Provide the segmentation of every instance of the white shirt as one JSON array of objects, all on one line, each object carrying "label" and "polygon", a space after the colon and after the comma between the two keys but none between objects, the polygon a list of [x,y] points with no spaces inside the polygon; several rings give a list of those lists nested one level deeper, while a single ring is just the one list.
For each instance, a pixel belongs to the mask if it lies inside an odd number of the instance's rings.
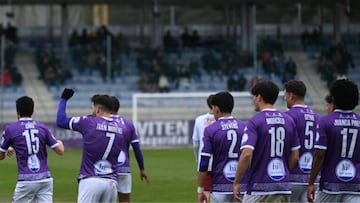
[{"label": "white shirt", "polygon": [[[206,114],[201,115],[196,118],[195,121],[192,139],[193,139],[194,148],[195,150],[197,146],[199,146],[198,150],[194,151],[195,153],[195,157],[198,164],[199,164],[200,157],[200,153],[203,147],[203,143],[204,129],[215,121],[214,115],[210,113],[206,113]],[[210,159],[209,166],[208,170],[211,171],[212,159]]]}]

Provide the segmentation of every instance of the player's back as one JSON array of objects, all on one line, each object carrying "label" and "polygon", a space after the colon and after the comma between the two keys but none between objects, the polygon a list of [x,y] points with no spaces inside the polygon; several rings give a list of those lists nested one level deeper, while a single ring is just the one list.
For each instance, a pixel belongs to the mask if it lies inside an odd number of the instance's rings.
[{"label": "player's back", "polygon": [[[322,149],[326,149],[326,154],[321,173],[320,187],[325,187],[326,190],[333,191],[353,191],[360,192],[360,176],[358,176],[359,171],[358,167],[360,163],[360,139],[358,135],[360,130],[360,116],[354,112],[335,110],[336,111],[320,118],[319,127],[319,141],[316,143],[315,148]],[[325,180],[327,184],[323,184]]]},{"label": "player's back", "polygon": [[126,174],[131,172],[130,166],[130,162],[129,149],[131,144],[136,142],[140,142],[134,126],[132,122],[124,117],[117,115],[113,115],[112,117],[116,122],[121,124],[123,131],[123,140],[121,148],[121,151],[118,157],[117,164],[117,170],[118,174]]},{"label": "player's back", "polygon": [[78,178],[81,179],[94,176],[116,179],[116,173],[117,161],[121,148],[123,140],[124,127],[122,124],[111,118],[88,116],[81,117],[75,118],[71,125],[73,129],[80,132],[83,136],[83,152],[80,173]]},{"label": "player's back", "polygon": [[201,153],[212,153],[213,157],[212,170],[212,191],[215,192],[232,191],[232,186],[238,161],[240,154],[240,148],[241,138],[244,131],[245,123],[240,120],[236,119],[232,117],[227,117],[225,118],[220,118],[212,124],[205,129],[204,136],[204,147]]},{"label": "player's back", "polygon": [[312,155],[314,150],[313,147],[314,147],[317,130],[317,126],[319,121],[319,114],[311,109],[305,105],[295,105],[290,109],[286,113],[291,116],[294,121],[296,125],[296,129],[299,139],[301,147],[299,150],[299,162],[296,166],[292,171],[292,181],[307,183],[311,170],[312,159],[313,159]]},{"label": "player's back", "polygon": [[291,117],[274,109],[267,109],[260,112],[250,119],[249,119],[243,136],[242,149],[247,146],[253,149],[252,163],[249,170],[250,174],[248,188],[248,193],[255,192],[259,192],[262,194],[269,194],[274,192],[280,194],[290,194],[290,171],[288,163],[292,150],[300,148],[298,139],[296,134],[294,122]]},{"label": "player's back", "polygon": [[49,130],[48,127],[41,123],[33,120],[30,118],[22,118],[18,121],[13,123],[6,126],[4,133],[7,138],[4,140],[10,141],[10,146],[13,146],[16,152],[16,157],[18,164],[18,168],[19,180],[27,180],[27,181],[44,179],[51,177],[51,174],[48,167],[47,162],[47,150],[46,145],[51,147],[57,143],[55,139]]}]

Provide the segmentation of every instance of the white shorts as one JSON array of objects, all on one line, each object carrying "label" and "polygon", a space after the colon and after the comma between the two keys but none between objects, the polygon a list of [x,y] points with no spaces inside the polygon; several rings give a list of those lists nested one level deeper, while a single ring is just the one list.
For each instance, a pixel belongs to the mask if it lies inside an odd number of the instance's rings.
[{"label": "white shorts", "polygon": [[235,199],[233,194],[227,194],[215,193],[211,193],[210,196],[210,202],[213,203],[230,203],[228,202],[236,203],[237,201]]},{"label": "white shorts", "polygon": [[356,203],[360,202],[360,195],[352,194],[328,194],[324,192],[318,190],[317,195],[315,195],[315,199],[314,202],[349,202]]},{"label": "white shorts", "polygon": [[[291,202],[307,202],[307,193],[308,185],[292,184],[292,191],[291,198]],[[316,197],[318,187],[318,183],[316,183],[314,184],[315,190],[315,195]]]},{"label": "white shorts", "polygon": [[131,174],[120,174],[122,175],[118,175],[118,180],[117,191],[120,193],[126,194],[130,194],[131,192],[132,185],[132,181]]},{"label": "white shorts", "polygon": [[285,194],[281,194],[263,195],[251,195],[245,194],[242,202],[265,202],[263,203],[268,202],[290,202],[290,195]]},{"label": "white shorts", "polygon": [[80,203],[101,202],[117,203],[116,202],[117,194],[116,190],[117,186],[117,182],[114,180],[105,178],[93,177],[92,177],[80,180],[79,184],[78,193],[78,198],[77,202]]},{"label": "white shorts", "polygon": [[14,203],[19,202],[36,202],[43,203],[52,202],[53,200],[53,178],[48,178],[50,179],[46,179],[38,181],[21,181],[17,182],[14,193],[13,197],[13,201]]}]

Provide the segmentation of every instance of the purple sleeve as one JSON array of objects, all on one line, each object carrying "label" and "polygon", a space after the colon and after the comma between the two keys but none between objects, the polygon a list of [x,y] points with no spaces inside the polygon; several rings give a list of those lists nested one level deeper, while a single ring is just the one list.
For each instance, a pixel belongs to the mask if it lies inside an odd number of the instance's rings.
[{"label": "purple sleeve", "polygon": [[129,127],[131,132],[131,144],[134,151],[135,156],[140,170],[144,170],[144,161],[142,153],[140,146],[140,144],[138,136],[136,132],[135,127],[133,123],[127,120],[126,119],[126,123]]},{"label": "purple sleeve", "polygon": [[144,163],[143,156],[141,151],[139,142],[135,142],[131,144],[134,151],[137,162],[140,170],[144,170]]},{"label": "purple sleeve", "polygon": [[46,144],[51,147],[55,146],[57,143],[57,141],[53,134],[48,128],[44,128],[47,134],[46,139]]},{"label": "purple sleeve", "polygon": [[199,162],[199,171],[202,172],[208,171],[208,168],[210,160],[212,153],[212,148],[211,141],[210,137],[212,137],[210,130],[209,129],[211,128],[205,128],[204,132],[203,143],[204,143],[203,147],[201,151],[201,156]]},{"label": "purple sleeve", "polygon": [[9,139],[7,132],[6,134],[7,129],[6,128],[3,132],[3,137],[1,143],[0,150],[1,148],[0,152],[1,151],[5,152],[8,148],[8,147],[12,145],[11,140],[12,139]]},{"label": "purple sleeve", "polygon": [[70,117],[67,117],[66,112],[66,101],[65,99],[61,99],[58,106],[57,113],[56,123],[58,127],[69,129],[70,129],[69,124],[69,123],[71,119]]},{"label": "purple sleeve", "polygon": [[[294,134],[297,136],[291,136],[292,140],[291,141],[291,150],[295,150],[300,148],[301,144],[300,146],[300,141],[299,137],[298,132],[297,130],[294,130]],[[292,129],[296,129],[296,127],[295,122],[293,126],[292,124]]]},{"label": "purple sleeve", "polygon": [[204,156],[202,155],[200,159],[199,170],[200,172],[204,172],[208,171],[209,162],[211,157],[209,156]]},{"label": "purple sleeve", "polygon": [[244,133],[242,137],[241,145],[240,149],[242,150],[244,148],[250,148],[254,149],[257,142],[258,136],[258,134],[256,130],[256,127],[253,120],[249,120],[246,124],[246,126],[244,130]]},{"label": "purple sleeve", "polygon": [[319,121],[318,132],[316,136],[316,138],[314,148],[324,150],[328,149],[327,148],[327,135],[326,130],[327,128],[326,123],[324,117],[321,117]]}]

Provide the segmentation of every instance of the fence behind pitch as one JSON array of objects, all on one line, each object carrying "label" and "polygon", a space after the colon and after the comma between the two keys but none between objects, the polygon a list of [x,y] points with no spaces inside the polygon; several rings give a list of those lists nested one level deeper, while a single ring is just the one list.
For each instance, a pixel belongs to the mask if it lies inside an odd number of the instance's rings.
[{"label": "fence behind pitch", "polygon": [[[196,117],[209,111],[206,101],[207,97],[216,92],[197,92],[185,93],[177,92],[175,93],[135,93],[132,97],[132,117],[133,121],[136,126],[141,142],[144,147],[168,147],[187,146],[192,144],[191,138],[193,129],[194,121]],[[248,92],[232,92],[235,104],[233,112],[234,117],[246,120],[251,117],[256,113],[253,106],[252,95]],[[283,96],[283,92],[280,92],[280,96],[276,104],[277,108],[284,110],[285,106]]]}]

